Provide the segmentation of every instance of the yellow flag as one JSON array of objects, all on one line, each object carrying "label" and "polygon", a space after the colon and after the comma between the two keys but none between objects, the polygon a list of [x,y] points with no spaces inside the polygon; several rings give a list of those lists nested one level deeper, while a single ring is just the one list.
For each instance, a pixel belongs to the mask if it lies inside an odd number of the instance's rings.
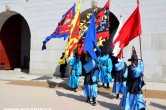
[{"label": "yellow flag", "polygon": [[68,43],[66,47],[65,48],[65,57],[67,60],[70,56],[72,52],[77,46],[79,39],[80,39],[79,32],[80,17],[80,4],[81,6],[80,2],[81,1],[79,1],[76,11],[76,13],[73,20],[72,21],[71,26],[72,24],[72,27],[70,31],[70,36],[68,38]]}]

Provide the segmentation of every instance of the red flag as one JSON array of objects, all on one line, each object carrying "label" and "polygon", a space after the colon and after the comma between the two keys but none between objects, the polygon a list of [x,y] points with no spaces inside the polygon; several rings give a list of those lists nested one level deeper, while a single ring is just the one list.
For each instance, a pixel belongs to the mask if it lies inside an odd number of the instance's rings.
[{"label": "red flag", "polygon": [[97,40],[99,40],[101,36],[102,39],[109,39],[109,14],[110,0],[108,0],[104,7],[103,6],[102,10],[99,11],[96,16],[96,28]]},{"label": "red flag", "polygon": [[121,29],[119,33],[119,36],[117,37],[113,43],[113,45],[117,43],[119,40],[120,44],[120,49],[123,45],[123,47],[126,47],[131,40],[138,36],[142,34],[141,24],[140,13],[139,9],[139,5],[138,5],[134,12],[132,14],[126,22]]},{"label": "red flag", "polygon": [[83,37],[81,38],[80,39],[78,43],[78,49],[77,50],[79,55],[81,55],[82,52],[84,47],[84,38]]},{"label": "red flag", "polygon": [[96,21],[96,25],[98,25],[98,23],[102,21],[103,17],[103,15],[106,13],[104,12],[108,10],[105,9],[109,9],[110,5],[110,0],[108,0],[104,7],[103,8],[103,9],[98,12],[96,16],[97,17]]},{"label": "red flag", "polygon": [[123,56],[123,48],[122,46],[121,50],[118,55],[118,60],[121,61]]}]

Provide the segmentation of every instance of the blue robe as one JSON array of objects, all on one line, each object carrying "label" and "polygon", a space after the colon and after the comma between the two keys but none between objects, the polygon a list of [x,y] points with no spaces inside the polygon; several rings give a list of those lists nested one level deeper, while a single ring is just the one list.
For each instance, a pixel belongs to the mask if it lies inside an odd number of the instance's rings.
[{"label": "blue robe", "polygon": [[100,81],[101,72],[102,68],[102,64],[101,57],[99,55],[97,63],[98,71],[98,81]]},{"label": "blue robe", "polygon": [[101,83],[108,83],[112,82],[112,78],[111,74],[112,68],[112,61],[109,56],[108,54],[106,55],[105,55],[102,57],[101,57],[100,61],[101,59],[101,64],[102,68],[101,66],[101,72],[99,76],[99,79]]},{"label": "blue robe", "polygon": [[114,81],[113,88],[112,92],[116,94],[117,94],[121,93],[122,95],[125,91],[126,87],[126,80],[128,75],[128,71],[127,66],[124,61],[123,59],[122,61],[115,64],[115,76]]},{"label": "blue robe", "polygon": [[125,110],[140,110],[142,108],[146,108],[146,103],[145,105],[144,99],[141,88],[142,88],[142,77],[141,77],[144,71],[144,65],[142,61],[140,61],[136,67],[135,65],[130,68],[129,69],[129,75],[130,73],[132,78],[126,83],[130,83],[128,84],[127,85],[126,91],[123,95],[122,99],[120,103],[120,106],[125,108]]},{"label": "blue robe", "polygon": [[80,78],[80,76],[82,72],[82,64],[80,59],[77,59],[77,62],[75,57],[73,58],[69,61],[69,65],[71,66],[71,73],[69,79],[69,83],[68,84],[70,88],[77,88],[79,84]]},{"label": "blue robe", "polygon": [[[84,86],[84,96],[92,98],[93,97],[97,97],[97,80],[99,75],[99,71],[97,67],[97,66],[94,67],[94,66],[90,65],[90,63],[87,63],[87,66],[83,66],[86,67],[93,68],[89,71],[86,70],[90,70],[86,68],[84,69],[88,72],[85,73]],[[93,58],[92,60],[88,61],[89,62],[94,62]],[[95,62],[94,65],[95,65],[97,64]]]}]

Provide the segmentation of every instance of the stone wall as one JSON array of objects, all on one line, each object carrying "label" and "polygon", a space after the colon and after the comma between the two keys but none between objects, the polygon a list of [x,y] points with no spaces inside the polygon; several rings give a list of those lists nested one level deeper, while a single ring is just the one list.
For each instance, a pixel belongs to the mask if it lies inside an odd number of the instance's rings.
[{"label": "stone wall", "polygon": [[[42,42],[46,36],[50,35],[55,29],[58,23],[62,16],[73,4],[76,0],[0,0],[0,17],[2,12],[7,12],[5,7],[8,7],[8,10],[16,12],[20,14],[24,17],[28,24],[30,28],[31,34],[31,42],[30,65],[30,73],[33,74],[55,74],[53,73],[59,74],[58,71],[59,68],[58,63],[58,59],[60,58],[61,54],[64,50],[66,43],[63,39],[53,39],[47,43],[47,50],[41,51]],[[143,59],[145,63],[145,79],[149,81],[161,82],[166,81],[166,57],[165,59],[166,51],[166,42],[165,44],[166,39],[165,34],[166,36],[166,10],[165,3],[166,5],[166,0],[141,0],[140,9],[141,9],[142,27],[143,31],[142,38],[142,45]],[[111,0],[110,7],[110,11],[114,13],[117,18],[121,15],[123,16],[123,21],[124,23],[136,7],[137,3],[136,0]],[[140,39],[136,38],[125,48],[124,55],[126,61],[131,55],[131,48],[134,44],[139,56],[139,40]],[[91,8],[91,3],[87,0],[82,0],[82,4],[81,11]],[[98,7],[103,7],[107,0],[98,0]],[[0,18],[0,26],[3,25],[4,16]],[[6,17],[8,16],[6,13]]]}]

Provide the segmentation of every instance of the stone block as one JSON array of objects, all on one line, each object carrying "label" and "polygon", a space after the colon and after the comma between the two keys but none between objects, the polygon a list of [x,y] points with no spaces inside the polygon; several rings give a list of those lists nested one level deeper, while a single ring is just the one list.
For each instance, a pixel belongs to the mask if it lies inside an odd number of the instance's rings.
[{"label": "stone block", "polygon": [[[158,50],[142,50],[142,57],[145,64],[150,65],[155,65],[160,64],[160,60],[159,62],[160,58],[160,54]],[[131,48],[129,52],[129,50],[124,50],[124,55],[126,62],[131,56]],[[136,52],[137,50],[137,55],[139,59],[141,59],[140,54],[140,50],[137,49]]]},{"label": "stone block", "polygon": [[30,73],[33,74],[37,74],[50,75],[48,74],[53,75],[56,69],[56,64],[55,63],[43,62],[31,62],[30,69]]},{"label": "stone block", "polygon": [[145,65],[145,69],[144,74],[145,81],[159,82],[162,82],[162,78],[163,80],[162,76],[163,78],[162,73],[162,65]]},{"label": "stone block", "polygon": [[[143,56],[143,60],[145,64],[150,65],[160,65],[159,61],[160,57],[160,54],[158,50],[146,50],[142,52]],[[140,58],[140,57],[139,56],[139,58]]]},{"label": "stone block", "polygon": [[159,56],[159,64],[161,64],[165,65],[166,63],[166,50],[160,50],[159,53],[160,53]]},{"label": "stone block", "polygon": [[40,62],[58,62],[60,58],[63,51],[64,50],[43,50],[45,51],[39,50],[31,50],[31,60],[30,58],[31,61]]},{"label": "stone block", "polygon": [[152,49],[162,50],[166,50],[166,41],[165,43],[166,39],[166,33],[162,33],[164,34],[152,34],[152,36],[151,41],[152,39],[151,43]]},{"label": "stone block", "polygon": [[166,65],[163,65],[162,68],[162,72],[163,76],[162,79],[163,77],[163,82],[166,82]]},{"label": "stone block", "polygon": [[[141,35],[141,39],[142,51],[144,50],[148,50],[151,49],[151,34],[147,33]],[[132,40],[130,42],[125,48],[126,50],[130,50],[131,51],[133,45],[135,47],[136,51],[138,51],[139,53],[140,47],[140,42],[139,37],[137,37]]]},{"label": "stone block", "polygon": [[[149,33],[144,33],[141,35],[141,39],[142,51],[145,50],[150,50],[151,48],[151,34]],[[138,43],[138,39],[137,37],[137,41]],[[140,44],[139,43],[139,45],[140,45]]]},{"label": "stone block", "polygon": [[[59,69],[59,65],[60,67],[59,63],[53,62],[31,62],[30,69],[30,73],[33,74],[37,74],[50,75],[54,75],[59,76],[60,74]],[[66,68],[66,76],[69,76],[70,72],[70,68],[71,69],[69,66],[69,64]]]}]

